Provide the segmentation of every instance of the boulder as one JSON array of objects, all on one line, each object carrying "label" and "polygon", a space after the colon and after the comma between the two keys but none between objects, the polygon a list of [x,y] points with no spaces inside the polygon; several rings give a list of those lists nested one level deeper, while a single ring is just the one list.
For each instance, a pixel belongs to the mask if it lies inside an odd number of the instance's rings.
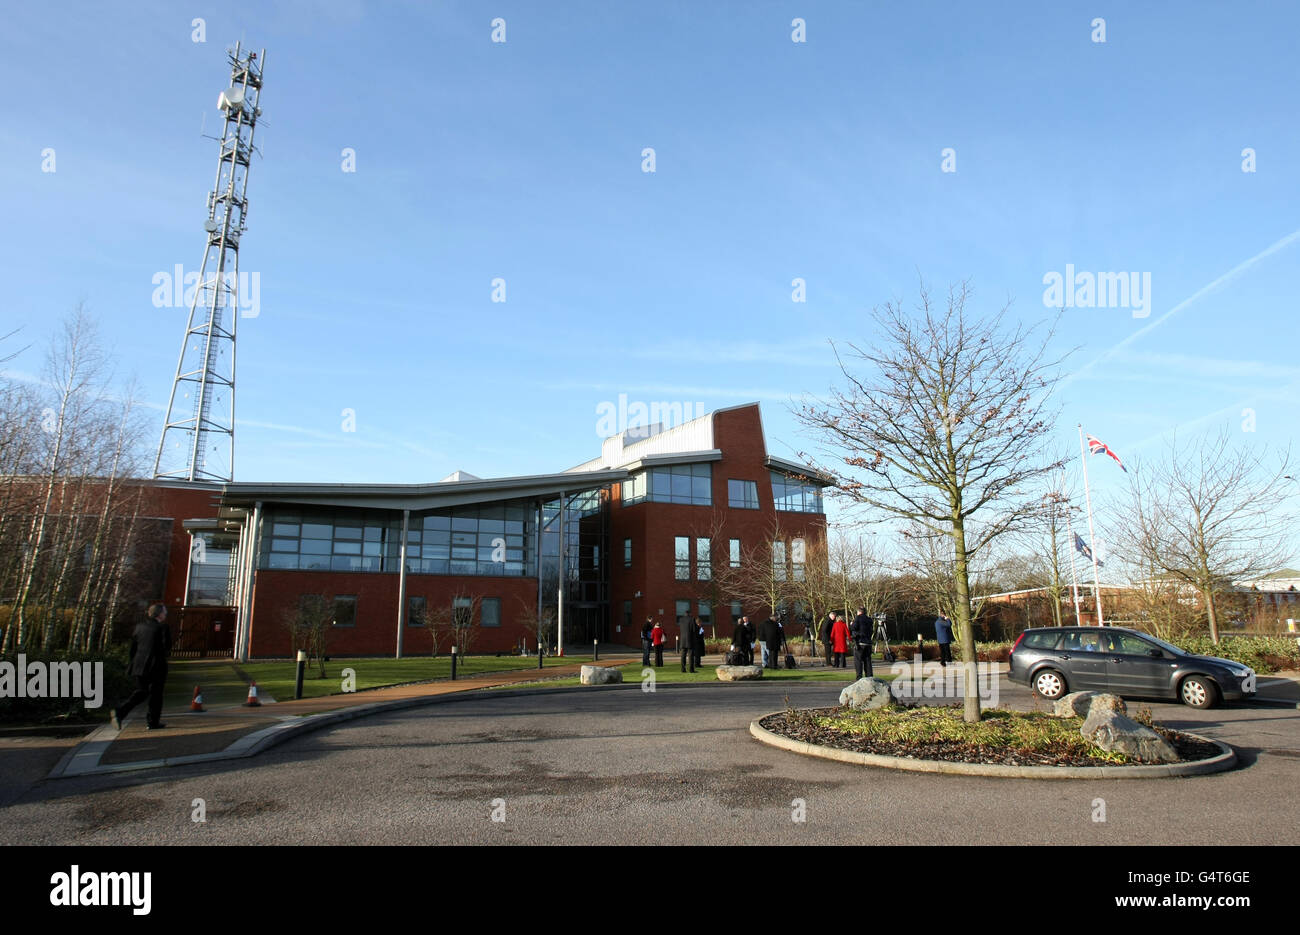
[{"label": "boulder", "polygon": [[1117,695],[1092,691],[1080,691],[1067,694],[1055,702],[1054,713],[1056,717],[1071,717],[1076,716],[1086,718],[1093,709],[1113,711],[1119,714],[1127,714],[1125,702]]},{"label": "boulder", "polygon": [[723,681],[732,681],[761,679],[763,672],[762,665],[723,665],[716,668],[717,678]]},{"label": "boulder", "polygon": [[1130,757],[1150,762],[1177,762],[1178,755],[1167,741],[1154,731],[1114,711],[1105,709],[1100,706],[1091,711],[1081,729],[1081,734],[1104,750],[1122,753]]},{"label": "boulder", "polygon": [[839,697],[839,704],[855,709],[870,710],[886,706],[892,702],[889,683],[872,677],[865,677],[844,687]]},{"label": "boulder", "polygon": [[623,681],[621,669],[591,665],[584,665],[581,667],[580,678],[581,684],[592,685],[619,683]]}]

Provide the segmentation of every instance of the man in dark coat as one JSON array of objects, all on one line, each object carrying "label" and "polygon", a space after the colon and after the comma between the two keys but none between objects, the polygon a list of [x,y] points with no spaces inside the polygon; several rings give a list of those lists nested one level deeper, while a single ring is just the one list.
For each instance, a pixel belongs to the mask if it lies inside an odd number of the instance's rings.
[{"label": "man in dark coat", "polygon": [[152,604],[148,609],[146,620],[137,625],[131,638],[129,663],[126,673],[136,679],[137,688],[122,705],[111,712],[111,721],[114,727],[120,729],[121,721],[140,702],[148,700],[146,729],[158,729],[167,726],[160,722],[164,688],[168,670],[168,658],[171,647],[170,628],[165,624],[166,608],[163,604]]},{"label": "man in dark coat", "polygon": [[737,626],[733,638],[736,644],[737,651],[740,655],[740,665],[753,665],[753,645],[755,637],[755,629],[747,616],[743,616]]},{"label": "man in dark coat", "polygon": [[821,625],[819,636],[824,645],[825,653],[826,665],[830,667],[832,663],[831,636],[831,632],[834,622],[834,616],[829,610]]},{"label": "man in dark coat", "polygon": [[856,678],[860,679],[864,677],[872,677],[873,673],[871,656],[874,627],[874,620],[866,614],[864,607],[860,607],[850,627],[850,634],[853,644]]},{"label": "man in dark coat", "polygon": [[679,617],[679,647],[681,654],[681,672],[687,672],[689,663],[689,672],[695,672],[694,638],[695,625],[691,617],[685,614]]},{"label": "man in dark coat", "polygon": [[650,666],[650,655],[652,647],[652,638],[653,622],[651,618],[647,618],[644,623],[641,630],[641,638],[643,654],[642,666]]},{"label": "man in dark coat", "polygon": [[780,664],[779,656],[783,633],[781,625],[770,615],[758,628],[758,636],[766,650],[765,657],[765,665],[772,668],[779,668]]},{"label": "man in dark coat", "polygon": [[705,641],[704,628],[698,616],[694,618],[693,646],[695,658],[693,664],[697,667],[702,667],[702,662],[705,651]]}]

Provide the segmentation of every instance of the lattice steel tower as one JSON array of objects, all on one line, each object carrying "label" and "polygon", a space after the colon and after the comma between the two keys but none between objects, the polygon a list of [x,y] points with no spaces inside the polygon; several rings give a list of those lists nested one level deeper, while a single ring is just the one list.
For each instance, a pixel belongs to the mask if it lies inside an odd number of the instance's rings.
[{"label": "lattice steel tower", "polygon": [[246,228],[248,202],[246,192],[255,126],[261,114],[259,104],[266,51],[242,53],[239,43],[228,54],[231,67],[230,87],[220,93],[217,104],[225,116],[216,179],[208,200],[208,217],[204,225],[206,246],[190,310],[154,468],[154,477],[199,480],[234,480],[234,447],[235,335],[241,310],[238,254],[240,239]]}]

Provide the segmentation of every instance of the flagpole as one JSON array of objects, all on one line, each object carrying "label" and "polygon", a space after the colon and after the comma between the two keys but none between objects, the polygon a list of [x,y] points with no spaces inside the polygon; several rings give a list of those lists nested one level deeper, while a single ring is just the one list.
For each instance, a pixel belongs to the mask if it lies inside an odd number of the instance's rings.
[{"label": "flagpole", "polygon": [[1096,541],[1093,523],[1087,467],[1087,454],[1081,422],[1078,426],[1085,485],[1085,491],[1090,539],[1089,545],[1094,574],[1094,594],[1098,626],[1105,626],[1100,591]]},{"label": "flagpole", "polygon": [[1067,499],[1066,504],[1067,532],[1069,539],[1069,546],[1073,599],[1076,617],[1076,625],[1082,626],[1075,558],[1076,550],[1070,515],[1072,508]]}]

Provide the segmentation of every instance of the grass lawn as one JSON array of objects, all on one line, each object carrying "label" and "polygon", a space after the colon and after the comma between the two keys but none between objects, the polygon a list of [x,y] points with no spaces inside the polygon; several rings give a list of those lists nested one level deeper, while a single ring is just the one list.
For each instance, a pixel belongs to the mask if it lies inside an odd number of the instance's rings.
[{"label": "grass lawn", "polygon": [[[779,669],[764,669],[762,681],[822,681],[847,684],[855,680],[854,669],[798,668],[793,670]],[[698,667],[694,673],[680,671],[679,657],[669,665],[667,657],[662,668],[650,667],[655,674],[656,683],[670,684],[691,682],[696,683],[721,683],[716,674],[716,666],[708,665]],[[519,683],[501,688],[534,687],[564,687],[582,684],[577,676],[536,682]],[[640,683],[642,679],[642,664],[638,660],[621,667],[624,683]],[[875,677],[888,681],[894,676],[877,671]]]},{"label": "grass lawn", "polygon": [[[237,674],[237,669],[256,681],[260,689],[280,701],[293,700],[296,665],[293,661],[250,662],[239,666],[229,660],[173,660],[170,667],[164,706],[179,706],[190,702],[195,684],[201,686],[205,704],[211,706],[243,703],[247,696],[247,682]],[[304,674],[303,698],[317,697],[341,692],[342,673],[345,668],[354,669],[356,690],[450,677],[450,656],[437,657],[375,658],[332,657],[326,665],[327,678],[321,679],[315,666],[309,665]],[[457,660],[457,678],[488,672],[536,669],[536,657],[470,655]],[[545,668],[590,662],[591,656],[545,657]]]}]

